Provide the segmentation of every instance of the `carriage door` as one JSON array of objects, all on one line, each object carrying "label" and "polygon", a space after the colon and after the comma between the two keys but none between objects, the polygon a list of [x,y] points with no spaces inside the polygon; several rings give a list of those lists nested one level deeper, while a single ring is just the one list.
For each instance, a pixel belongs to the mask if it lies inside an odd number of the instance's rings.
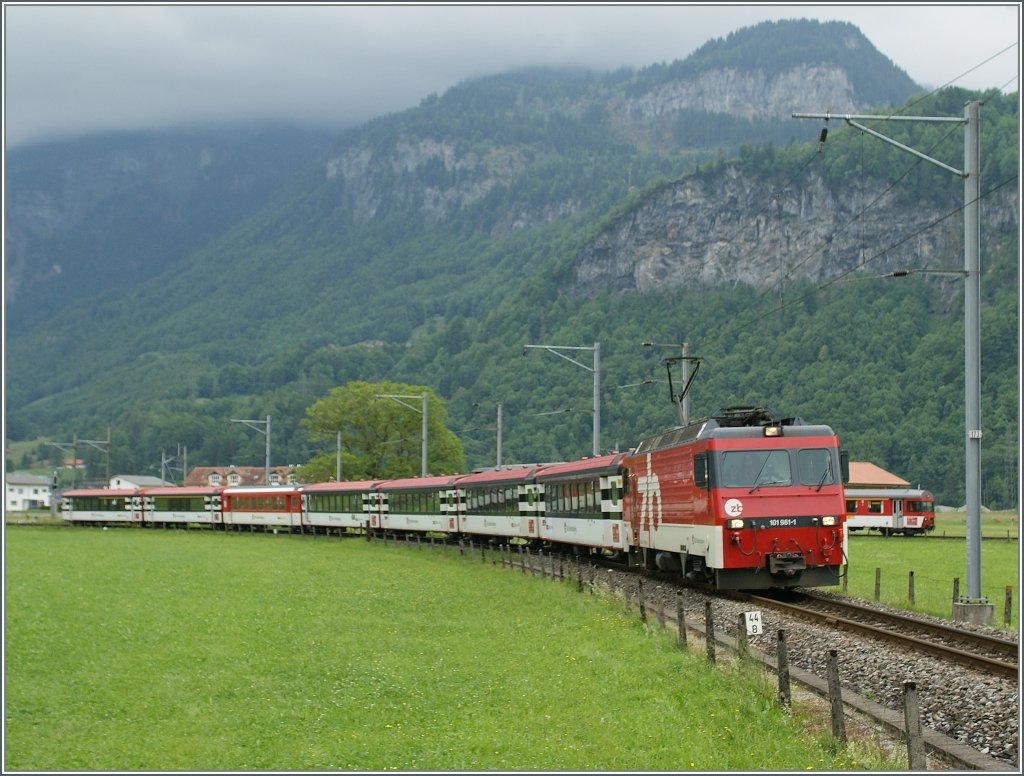
[{"label": "carriage door", "polygon": [[204,496],[204,507],[211,516],[212,523],[219,524],[222,522],[222,517],[221,496],[218,494]]},{"label": "carriage door", "polygon": [[905,524],[903,510],[904,501],[901,499],[893,499],[893,532],[902,532],[905,528]]}]

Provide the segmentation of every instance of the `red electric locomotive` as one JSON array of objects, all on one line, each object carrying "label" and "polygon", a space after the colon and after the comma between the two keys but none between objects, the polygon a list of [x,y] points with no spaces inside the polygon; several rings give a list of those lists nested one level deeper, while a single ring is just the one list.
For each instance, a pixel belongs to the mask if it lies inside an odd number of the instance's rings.
[{"label": "red electric locomotive", "polygon": [[677,427],[643,441],[623,462],[628,473],[624,512],[631,531],[630,554],[635,564],[679,572],[722,589],[750,589],[837,584],[846,560],[843,483],[848,465],[832,429],[823,425],[808,425],[798,418],[781,419],[765,407],[733,407],[686,426]]}]

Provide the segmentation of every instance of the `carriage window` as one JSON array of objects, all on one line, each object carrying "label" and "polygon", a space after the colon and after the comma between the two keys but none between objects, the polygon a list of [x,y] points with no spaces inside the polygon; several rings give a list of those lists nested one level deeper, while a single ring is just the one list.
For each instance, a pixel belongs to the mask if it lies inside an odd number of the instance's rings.
[{"label": "carriage window", "polygon": [[880,500],[872,500],[868,501],[867,508],[868,513],[877,514],[881,514],[883,511],[883,502]]},{"label": "carriage window", "polygon": [[857,504],[856,500],[846,500],[846,511],[848,514],[852,514],[856,512]]}]

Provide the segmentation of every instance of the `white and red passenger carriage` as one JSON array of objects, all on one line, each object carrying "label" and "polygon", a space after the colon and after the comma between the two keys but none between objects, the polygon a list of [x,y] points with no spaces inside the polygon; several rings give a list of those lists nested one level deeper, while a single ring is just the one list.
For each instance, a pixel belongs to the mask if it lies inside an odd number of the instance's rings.
[{"label": "white and red passenger carriage", "polygon": [[301,491],[302,515],[303,526],[316,530],[348,532],[367,528],[372,511],[376,510],[378,481],[362,481],[340,482],[335,481],[302,486]]},{"label": "white and red passenger carriage", "polygon": [[614,453],[572,462],[545,466],[536,474],[536,482],[542,489],[540,537],[544,543],[556,548],[569,547],[578,554],[583,549],[597,553],[619,553],[628,548],[628,529],[623,517],[624,453]]},{"label": "white and red passenger carriage", "polygon": [[289,531],[300,531],[302,526],[301,498],[298,487],[291,486],[239,487],[230,486],[221,489],[222,514],[224,526],[243,527],[267,529],[285,528]]},{"label": "white and red passenger carriage", "polygon": [[540,537],[539,527],[543,506],[542,489],[534,482],[538,466],[521,466],[505,469],[488,470],[459,477],[455,483],[457,514],[454,518],[461,533],[473,536],[496,538],[503,540],[514,538],[536,540]]},{"label": "white and red passenger carriage", "polygon": [[141,502],[141,522],[145,525],[157,526],[198,524],[219,526],[222,522],[221,499],[220,488],[208,486],[186,487],[165,486],[142,489],[136,496]]},{"label": "white and red passenger carriage", "polygon": [[371,528],[400,533],[408,532],[458,534],[459,530],[458,519],[458,495],[454,485],[457,475],[407,478],[382,482],[376,488],[376,503],[369,503]]},{"label": "white and red passenger carriage", "polygon": [[915,488],[886,487],[882,488],[849,488],[845,490],[846,524],[851,532],[865,529],[878,531],[883,535],[901,534],[908,537],[935,530],[935,502],[933,494],[926,490]]},{"label": "white and red passenger carriage", "polygon": [[139,524],[142,519],[142,506],[138,491],[134,489],[97,489],[74,489],[66,491],[62,494],[61,507],[62,518],[71,524],[88,525],[115,524]]}]

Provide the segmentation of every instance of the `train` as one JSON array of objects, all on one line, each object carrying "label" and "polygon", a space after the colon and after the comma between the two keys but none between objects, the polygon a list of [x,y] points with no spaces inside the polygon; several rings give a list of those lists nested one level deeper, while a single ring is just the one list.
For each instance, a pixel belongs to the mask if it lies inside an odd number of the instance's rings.
[{"label": "train", "polygon": [[885,536],[900,535],[908,537],[924,534],[935,530],[935,500],[933,494],[924,489],[888,487],[884,488],[845,488],[846,510],[846,523],[848,530],[854,532],[862,530],[877,531]]},{"label": "train", "polygon": [[71,524],[127,524],[141,526],[205,525],[215,529],[308,533],[364,533],[498,544],[523,544],[547,551],[606,557],[632,566],[668,572],[721,589],[758,589],[838,585],[846,565],[848,541],[843,484],[848,481],[849,463],[832,428],[780,416],[765,407],[728,407],[708,417],[652,435],[630,450],[564,462],[510,466],[451,475],[258,487],[162,487],[133,490],[87,489],[66,491],[62,497],[62,517]]}]

